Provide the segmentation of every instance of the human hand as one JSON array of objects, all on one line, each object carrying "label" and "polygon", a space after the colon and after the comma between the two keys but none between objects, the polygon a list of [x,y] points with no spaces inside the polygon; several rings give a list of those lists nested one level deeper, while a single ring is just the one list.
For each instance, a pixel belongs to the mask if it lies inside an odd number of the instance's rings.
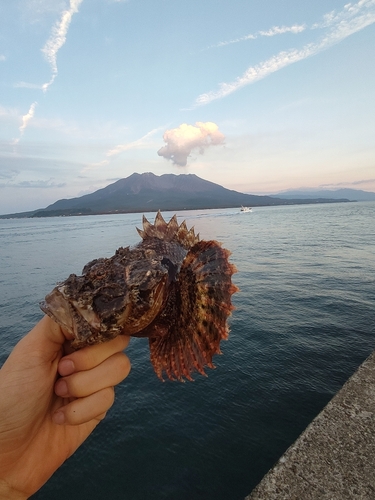
[{"label": "human hand", "polygon": [[37,491],[62,464],[83,442],[104,417],[114,401],[114,386],[126,378],[130,370],[130,361],[123,352],[129,342],[129,336],[120,336],[106,343],[86,347],[78,351],[69,353],[67,333],[46,315],[15,347],[0,371],[0,499],[15,500],[27,498]]}]

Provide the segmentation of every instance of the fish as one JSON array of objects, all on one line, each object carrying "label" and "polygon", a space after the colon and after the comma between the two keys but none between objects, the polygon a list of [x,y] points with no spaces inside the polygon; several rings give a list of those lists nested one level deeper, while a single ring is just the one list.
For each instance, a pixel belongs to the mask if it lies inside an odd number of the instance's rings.
[{"label": "fish", "polygon": [[212,361],[214,355],[221,354],[220,341],[228,338],[229,330],[228,319],[234,309],[231,298],[239,289],[232,281],[232,276],[237,270],[234,264],[229,262],[230,251],[226,249],[216,240],[201,240],[192,226],[189,230],[185,220],[180,225],[175,214],[167,223],[159,210],[152,225],[143,214],[143,229],[136,228],[142,240],[133,247],[119,247],[112,257],[95,259],[85,265],[81,275],[71,274],[65,281],[58,283],[40,304],[40,308],[72,336],[71,347],[77,349],[111,340],[120,334],[148,338],[151,362],[157,376],[164,381],[164,376],[171,380],[193,380],[192,374],[196,372],[206,376],[205,367],[215,368]]}]

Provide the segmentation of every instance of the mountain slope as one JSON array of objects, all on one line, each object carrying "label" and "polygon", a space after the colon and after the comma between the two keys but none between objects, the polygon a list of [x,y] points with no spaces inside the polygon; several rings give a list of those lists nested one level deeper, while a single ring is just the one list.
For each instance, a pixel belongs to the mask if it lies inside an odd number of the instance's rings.
[{"label": "mountain slope", "polygon": [[93,213],[114,212],[128,212],[164,210],[174,210],[204,208],[221,208],[245,205],[270,205],[280,203],[285,205],[285,200],[277,200],[268,196],[258,196],[245,194],[230,190],[212,182],[204,180],[193,174],[183,174],[179,175],[169,174],[158,176],[151,173],[139,174],[135,173],[93,193],[76,198],[59,200],[45,208],[43,212],[74,210],[85,211],[89,210]]},{"label": "mountain slope", "polygon": [[284,199],[268,196],[260,196],[242,193],[227,189],[215,183],[200,178],[193,174],[165,174],[157,177],[154,173],[133,174],[128,177],[115,182],[90,194],[75,198],[59,200],[45,208],[31,212],[0,216],[0,218],[19,217],[39,217],[114,213],[143,212],[162,210],[174,210],[225,208],[245,206],[257,206],[286,205],[303,203],[332,202],[338,200],[320,199]]}]

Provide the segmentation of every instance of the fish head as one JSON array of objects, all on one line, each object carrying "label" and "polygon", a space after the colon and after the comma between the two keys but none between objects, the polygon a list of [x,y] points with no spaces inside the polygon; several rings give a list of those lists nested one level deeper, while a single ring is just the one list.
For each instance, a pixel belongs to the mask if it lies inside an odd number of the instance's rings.
[{"label": "fish head", "polygon": [[136,258],[118,259],[109,262],[108,259],[100,259],[86,265],[81,276],[71,275],[63,282],[58,285],[48,294],[40,305],[41,309],[63,327],[65,331],[74,338],[73,346],[79,347],[92,343],[108,340],[120,334],[135,335],[145,329],[155,318],[163,308],[167,300],[169,287],[171,280],[174,275],[172,262],[168,267],[163,259],[148,255],[138,253]]}]

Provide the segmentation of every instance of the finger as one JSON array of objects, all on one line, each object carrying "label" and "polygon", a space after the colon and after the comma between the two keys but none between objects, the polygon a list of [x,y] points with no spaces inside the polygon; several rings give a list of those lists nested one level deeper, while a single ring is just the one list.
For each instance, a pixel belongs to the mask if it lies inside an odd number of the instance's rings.
[{"label": "finger", "polygon": [[60,361],[58,367],[59,374],[62,376],[66,376],[79,371],[89,370],[97,366],[112,355],[125,349],[129,343],[130,337],[124,335],[120,335],[112,340],[104,343],[88,346],[64,356]]},{"label": "finger", "polygon": [[58,324],[54,322],[50,317],[44,316],[33,328],[19,343],[24,349],[31,351],[34,356],[36,352],[40,358],[41,356],[46,358],[47,362],[50,357],[56,356],[57,353],[61,355],[61,347],[66,339],[63,332]]},{"label": "finger", "polygon": [[131,367],[129,358],[123,352],[119,352],[114,354],[99,365],[89,370],[81,371],[65,377],[58,379],[55,385],[55,394],[63,398],[70,397],[82,398],[108,387],[116,385],[129,375]]},{"label": "finger", "polygon": [[94,420],[100,421],[105,417],[106,413],[113,404],[114,400],[114,391],[113,387],[108,387],[86,397],[74,400],[65,406],[61,408],[52,416],[55,423],[59,424],[78,425],[90,422]]}]

